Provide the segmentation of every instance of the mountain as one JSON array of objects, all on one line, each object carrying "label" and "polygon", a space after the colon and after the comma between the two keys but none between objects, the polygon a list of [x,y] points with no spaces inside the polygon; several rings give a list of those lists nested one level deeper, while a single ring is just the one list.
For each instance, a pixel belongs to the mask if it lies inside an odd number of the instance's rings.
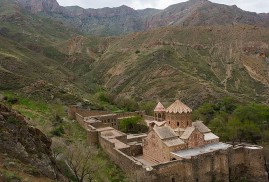
[{"label": "mountain", "polygon": [[146,24],[146,29],[152,28],[156,28],[166,26],[182,25],[183,26],[193,26],[216,25],[228,25],[238,23],[242,24],[255,25],[263,26],[268,27],[269,18],[265,18],[269,14],[260,14],[244,11],[236,6],[230,6],[219,4],[213,3],[207,0],[191,0],[186,2],[185,2],[169,6],[169,7],[158,13],[148,18]]},{"label": "mountain", "polygon": [[185,26],[214,25],[228,25],[238,23],[268,27],[269,23],[268,14],[260,14],[244,11],[236,6],[229,6],[215,3],[205,0],[192,0],[170,6],[163,10],[150,9],[140,10],[135,10],[129,7],[125,6],[114,8],[90,9],[85,9],[78,7],[62,7],[54,0],[17,0],[20,5],[26,9],[34,13],[44,13],[49,16],[68,23],[82,32],[94,35],[118,35],[147,30],[160,27],[181,25]]},{"label": "mountain", "polygon": [[84,81],[79,80],[75,81],[76,77],[73,71],[65,67],[68,56],[61,53],[54,46],[73,37],[80,34],[78,32],[59,21],[46,17],[30,13],[22,9],[18,5],[11,1],[1,0],[0,3],[0,65],[0,90],[16,90],[25,92],[28,96],[30,95],[47,100],[54,100],[59,98],[67,102],[77,100],[77,96],[74,95],[74,90],[79,90],[75,93],[79,93],[84,84],[79,84]]},{"label": "mountain", "polygon": [[[100,45],[93,45],[97,42],[90,38],[84,37],[74,38],[60,45],[58,48],[62,53],[67,54],[74,58],[84,56],[95,55],[94,60],[87,71],[81,73],[81,78],[91,83],[102,85],[110,91],[120,96],[129,96],[141,101],[156,99],[169,100],[176,98],[181,98],[194,107],[199,105],[207,100],[216,99],[227,96],[235,97],[239,100],[258,101],[258,102],[269,103],[269,57],[269,30],[265,28],[241,24],[236,25],[222,26],[178,27],[168,27],[119,37],[103,38],[99,41]],[[96,53],[89,54],[82,50],[90,50]],[[83,65],[83,61],[73,63],[75,64]],[[76,45],[85,45],[81,47],[80,46],[75,49]]]},{"label": "mountain", "polygon": [[18,0],[19,5],[35,14],[40,13],[44,13],[49,16],[56,19],[63,21],[71,25],[81,31],[87,33],[97,35],[118,35],[127,33],[132,32],[140,31],[144,29],[144,23],[146,17],[159,12],[159,10],[151,9],[139,10],[137,11],[129,7],[125,6],[114,8],[90,9],[84,9],[76,6],[70,7],[60,7],[56,0],[48,0],[50,1],[42,0]]},{"label": "mountain", "polygon": [[[50,1],[28,1],[18,1],[23,2],[44,2],[32,7],[30,12],[24,9],[30,5],[17,4],[11,1],[0,0],[2,9],[0,15],[1,22],[0,29],[0,74],[0,90],[15,90],[39,98],[43,98],[47,101],[59,99],[68,103],[76,102],[92,93],[100,90],[100,86],[119,96],[126,96],[134,98],[138,101],[151,100],[155,98],[171,99],[180,98],[196,107],[206,100],[229,96],[250,101],[268,103],[269,94],[268,85],[269,29],[261,24],[249,25],[245,23],[229,23],[220,25],[211,21],[214,25],[176,26],[166,26],[121,36],[106,37],[88,36],[80,32],[75,28],[69,28],[74,25],[66,20],[61,21],[60,13],[74,13],[66,17],[82,18],[85,14],[84,9],[77,7],[64,8]],[[103,17],[104,21],[115,17],[115,12],[127,15],[134,13],[149,16],[154,13],[154,17],[167,10],[157,11],[150,9],[136,11],[124,6],[119,8],[106,8],[99,10],[91,10],[91,16]],[[167,9],[183,6],[189,7],[194,5],[199,7],[211,5],[230,9],[235,7],[214,4],[207,1],[192,1],[172,6]],[[266,18],[267,14],[256,14],[245,12],[245,13]],[[85,18],[89,18],[88,14]]]}]

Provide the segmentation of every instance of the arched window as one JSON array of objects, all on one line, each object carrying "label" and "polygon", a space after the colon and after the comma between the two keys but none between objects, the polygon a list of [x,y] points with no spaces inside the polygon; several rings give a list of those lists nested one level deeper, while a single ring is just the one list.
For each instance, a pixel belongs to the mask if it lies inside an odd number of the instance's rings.
[{"label": "arched window", "polygon": [[159,113],[158,116],[158,121],[160,121],[162,117],[161,113]]}]

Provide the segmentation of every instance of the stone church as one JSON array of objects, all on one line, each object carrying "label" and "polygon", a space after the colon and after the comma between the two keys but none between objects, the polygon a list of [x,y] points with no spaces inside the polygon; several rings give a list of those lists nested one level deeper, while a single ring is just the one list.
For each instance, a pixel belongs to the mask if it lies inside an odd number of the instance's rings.
[{"label": "stone church", "polygon": [[208,127],[204,125],[202,121],[197,121],[193,122],[191,114],[192,114],[192,110],[186,105],[177,99],[172,105],[165,109],[163,105],[159,102],[154,110],[154,115],[155,121],[151,123],[151,130],[148,135],[143,141],[143,154],[145,159],[157,163],[165,162],[181,158],[180,151],[187,153],[199,152],[199,149],[205,151],[207,150],[207,147],[214,145],[217,147],[221,147],[221,145],[219,146],[219,137],[212,133]]}]

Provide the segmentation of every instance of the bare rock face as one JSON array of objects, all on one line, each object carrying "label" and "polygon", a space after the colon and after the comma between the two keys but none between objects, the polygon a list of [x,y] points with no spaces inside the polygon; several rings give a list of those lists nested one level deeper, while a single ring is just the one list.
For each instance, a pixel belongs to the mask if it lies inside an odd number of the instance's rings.
[{"label": "bare rock face", "polygon": [[50,148],[51,144],[51,140],[44,135],[41,131],[35,128],[28,125],[26,119],[20,114],[16,112],[9,109],[3,105],[0,104],[0,153],[6,153],[9,157],[18,159],[19,160],[26,164],[29,164],[35,167],[43,175],[52,179],[56,179],[57,175],[57,172],[55,172],[55,165],[54,161],[52,157],[52,152]]},{"label": "bare rock face", "polygon": [[23,7],[28,10],[34,13],[43,12],[43,11],[48,12],[56,12],[60,10],[60,7],[57,1],[55,0],[18,0],[17,2]]},{"label": "bare rock face", "polygon": [[58,4],[56,0],[16,0],[20,6],[33,13],[45,12],[48,15],[59,20],[66,22],[72,26],[84,32],[96,35],[119,35],[133,32],[142,31],[154,28],[170,26],[193,26],[216,25],[230,25],[236,23],[268,27],[269,22],[268,20],[269,14],[260,14],[244,11],[236,6],[230,6],[213,3],[207,0],[189,0],[189,1],[172,5],[163,10],[152,9],[136,10],[126,6],[122,6],[114,8],[90,9],[84,9],[78,6],[68,7],[63,7]]}]

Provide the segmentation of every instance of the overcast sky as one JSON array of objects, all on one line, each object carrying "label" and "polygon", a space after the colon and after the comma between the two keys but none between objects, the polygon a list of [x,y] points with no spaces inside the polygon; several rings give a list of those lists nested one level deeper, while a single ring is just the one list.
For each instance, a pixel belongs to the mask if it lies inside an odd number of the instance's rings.
[{"label": "overcast sky", "polygon": [[[61,6],[71,6],[76,5],[80,6],[84,8],[94,8],[113,7],[117,7],[122,5],[126,5],[135,9],[155,8],[159,9],[163,9],[169,6],[170,5],[186,1],[187,0],[57,0]],[[261,13],[269,13],[269,0],[210,0],[213,2],[230,5],[234,5],[235,4],[239,7],[244,10]]]}]

